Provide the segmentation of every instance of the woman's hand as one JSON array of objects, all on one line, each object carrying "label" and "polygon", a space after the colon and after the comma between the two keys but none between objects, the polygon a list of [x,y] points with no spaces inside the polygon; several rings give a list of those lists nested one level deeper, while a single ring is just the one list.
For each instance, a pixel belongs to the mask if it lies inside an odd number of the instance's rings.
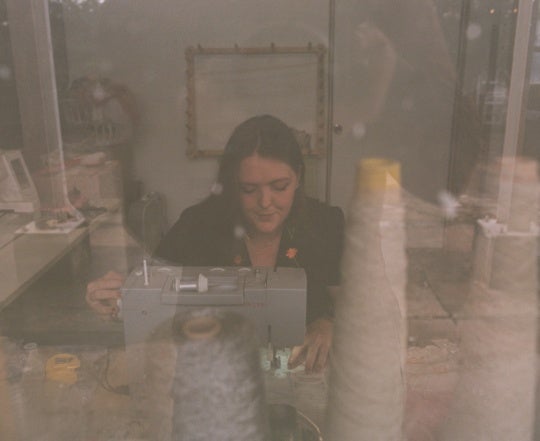
[{"label": "woman's hand", "polygon": [[308,325],[303,345],[294,347],[289,358],[288,366],[291,370],[305,361],[305,373],[320,372],[326,367],[330,348],[332,340],[333,324],[331,320],[326,318],[320,318]]},{"label": "woman's hand", "polygon": [[106,275],[89,283],[87,286],[86,294],[85,298],[87,303],[93,310],[101,315],[115,317],[118,315],[118,306],[117,301],[121,298],[120,289],[126,277],[114,271],[109,271]]}]

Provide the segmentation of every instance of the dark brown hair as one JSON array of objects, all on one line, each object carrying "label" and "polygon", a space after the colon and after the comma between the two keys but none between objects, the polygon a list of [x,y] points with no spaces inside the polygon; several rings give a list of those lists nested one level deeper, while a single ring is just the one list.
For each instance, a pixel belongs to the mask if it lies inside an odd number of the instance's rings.
[{"label": "dark brown hair", "polygon": [[304,196],[303,176],[304,172],[304,162],[299,144],[290,127],[280,120],[270,115],[263,115],[250,118],[236,127],[227,143],[219,165],[218,178],[222,191],[219,197],[227,210],[232,215],[239,209],[238,186],[237,178],[241,161],[250,156],[257,154],[262,157],[281,161],[289,165],[298,174],[300,184],[296,192],[292,212],[296,210],[303,200]]}]

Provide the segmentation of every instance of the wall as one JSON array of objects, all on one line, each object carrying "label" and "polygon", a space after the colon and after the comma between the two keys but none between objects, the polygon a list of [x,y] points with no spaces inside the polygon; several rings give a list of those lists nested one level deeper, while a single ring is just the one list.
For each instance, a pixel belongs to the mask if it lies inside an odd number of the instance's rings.
[{"label": "wall", "polygon": [[[231,47],[235,44],[242,46],[267,45],[304,45],[308,42],[328,44],[328,2],[324,0],[253,0],[201,1],[89,0],[85,2],[63,2],[70,78],[99,73],[124,84],[134,92],[142,110],[142,127],[133,145],[135,157],[134,172],[144,183],[145,191],[158,191],[166,195],[170,222],[177,218],[182,209],[207,195],[216,169],[216,159],[188,159],[185,154],[185,48],[192,45]],[[434,19],[434,8],[430,0],[410,0],[404,14],[394,14],[392,2],[386,2],[384,17],[368,15],[371,2],[347,1],[339,2],[336,23],[335,122],[343,127],[342,133],[334,135],[334,153],[332,187],[332,203],[346,207],[353,187],[356,160],[363,156],[386,156],[400,160],[404,166],[404,179],[407,189],[430,203],[435,202],[437,192],[446,187],[449,154],[448,150],[453,102],[452,64],[439,26]],[[375,24],[387,37],[398,56],[397,66],[391,75],[381,109],[371,112],[376,105],[368,93],[373,84],[365,74],[367,55],[364,38],[358,33],[359,25],[366,22]],[[325,197],[325,160],[311,161],[312,193]],[[233,103],[215,103],[227,109]],[[425,31],[433,37],[426,42]]]},{"label": "wall", "polygon": [[[83,75],[100,73],[126,85],[135,93],[143,115],[140,133],[133,145],[135,156],[135,175],[142,180],[146,191],[159,191],[166,195],[170,223],[176,218],[182,209],[207,195],[214,179],[216,167],[216,159],[190,159],[186,157],[185,98],[185,68],[184,51],[186,47],[198,44],[215,47],[231,47],[236,43],[242,46],[270,44],[304,45],[309,41],[317,43],[326,37],[326,9],[322,1],[296,1],[293,5],[286,1],[274,1],[269,9],[268,2],[252,1],[211,1],[183,2],[164,0],[157,2],[136,0],[105,2],[90,13],[87,7],[70,6],[64,8],[70,73],[72,79]],[[226,108],[229,103],[215,103]]]}]

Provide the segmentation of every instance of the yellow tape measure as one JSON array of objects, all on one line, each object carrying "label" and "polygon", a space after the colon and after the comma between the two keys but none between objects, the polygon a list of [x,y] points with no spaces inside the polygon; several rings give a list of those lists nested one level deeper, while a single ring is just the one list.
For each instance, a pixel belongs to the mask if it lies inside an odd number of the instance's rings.
[{"label": "yellow tape measure", "polygon": [[76,371],[81,365],[79,358],[73,354],[63,353],[56,354],[49,358],[46,363],[46,378],[49,380],[67,384],[72,384],[76,383],[78,377]]}]

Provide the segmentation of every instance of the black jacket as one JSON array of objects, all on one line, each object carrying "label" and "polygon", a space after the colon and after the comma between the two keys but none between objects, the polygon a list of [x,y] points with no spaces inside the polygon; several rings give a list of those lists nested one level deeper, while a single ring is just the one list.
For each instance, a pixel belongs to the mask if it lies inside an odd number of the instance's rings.
[{"label": "black jacket", "polygon": [[[277,260],[277,267],[300,267],[305,269],[307,277],[307,322],[332,314],[332,302],[325,287],[340,284],[340,263],[343,245],[344,227],[344,218],[342,210],[337,207],[331,207],[311,198],[306,198],[299,212],[287,219],[280,243]],[[186,209],[161,242],[156,251],[157,257],[175,264],[190,266],[250,266],[251,262],[243,240],[235,237],[235,222],[228,220],[224,216],[215,198],[211,197],[202,202]]]}]

